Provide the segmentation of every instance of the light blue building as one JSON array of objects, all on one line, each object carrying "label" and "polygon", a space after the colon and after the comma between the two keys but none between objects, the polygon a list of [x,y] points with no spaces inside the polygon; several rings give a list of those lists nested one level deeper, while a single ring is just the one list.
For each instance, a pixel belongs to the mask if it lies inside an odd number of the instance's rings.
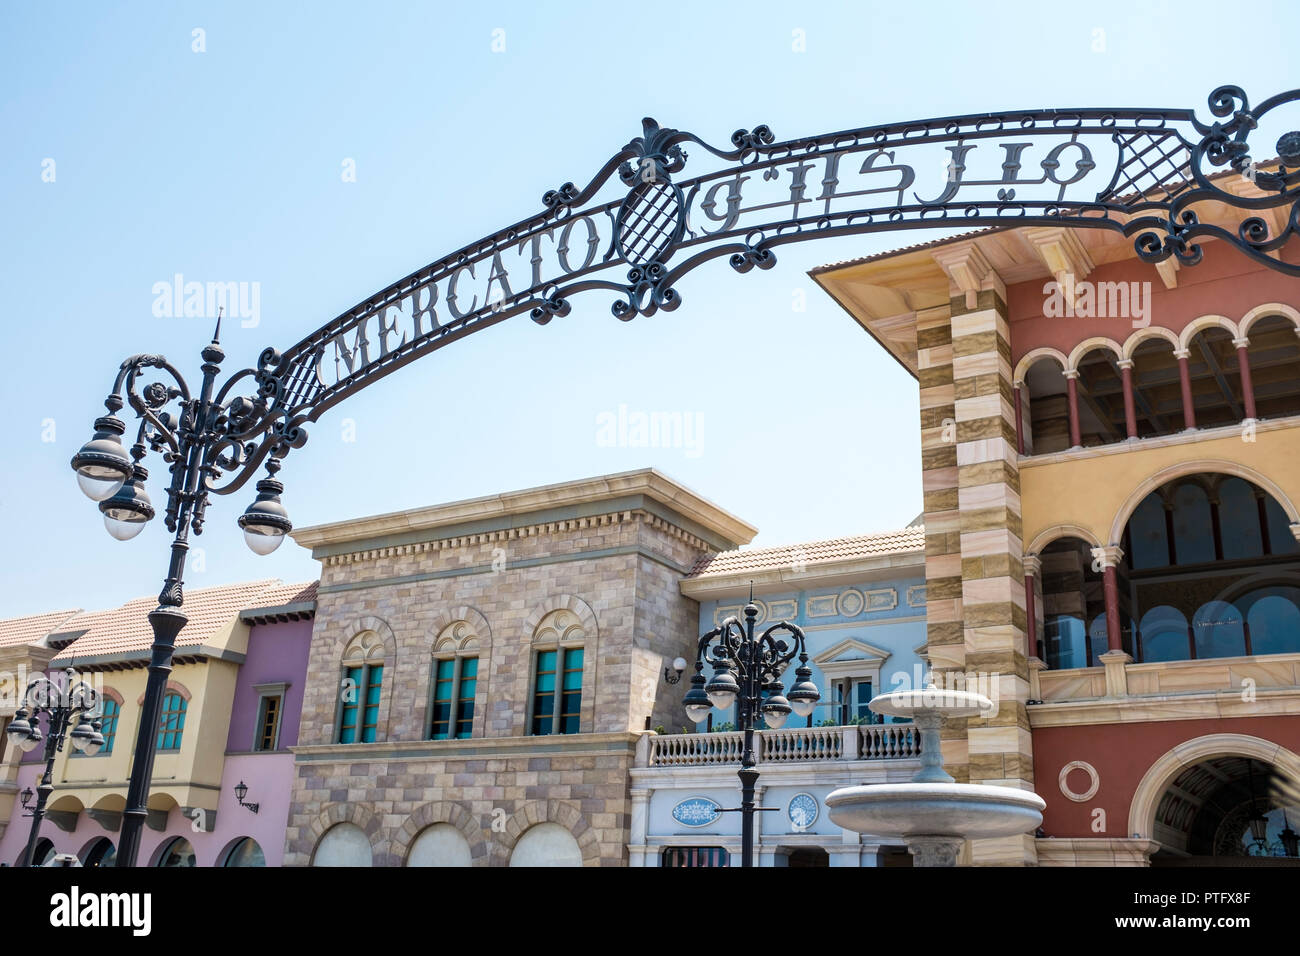
[{"label": "light blue building", "polygon": [[[885,723],[866,706],[875,694],[924,686],[926,625],[924,527],[915,524],[899,531],[814,542],[779,548],[734,550],[701,560],[681,582],[681,592],[700,603],[699,631],[704,634],[731,615],[741,619],[752,587],[759,631],[783,620],[799,626],[806,635],[813,677],[824,697],[810,718],[791,717],[781,730],[763,729],[758,742],[760,804],[777,810],[758,814],[756,849],[759,865],[908,866],[911,857],[873,839],[832,825],[824,807],[825,795],[841,786],[908,781],[918,765],[919,743],[909,723]],[[741,744],[733,710],[714,712],[696,727],[663,728],[683,732],[644,736],[632,776],[631,866],[728,866],[739,861],[740,814],[719,811],[739,803],[738,770]],[[786,677],[787,688],[793,679],[793,663]]]}]

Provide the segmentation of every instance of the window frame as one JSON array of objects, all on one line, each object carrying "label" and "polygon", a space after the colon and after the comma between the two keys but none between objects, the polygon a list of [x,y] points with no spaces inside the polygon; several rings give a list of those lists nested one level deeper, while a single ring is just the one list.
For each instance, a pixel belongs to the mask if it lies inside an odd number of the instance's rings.
[{"label": "window frame", "polygon": [[[587,667],[587,657],[584,639],[569,639],[543,645],[535,645],[533,649],[527,717],[528,736],[570,736],[583,733],[582,711],[586,689],[585,675]],[[565,695],[563,684],[564,674],[572,672],[566,669],[568,654],[577,651],[583,654],[582,666],[576,670],[580,674],[578,692],[577,729],[567,733],[560,728],[563,715],[563,699]],[[543,733],[536,731],[538,690],[537,683],[540,674],[540,656],[545,653],[554,653],[556,657],[554,674],[555,681],[549,713],[549,730]]]},{"label": "window frame", "polygon": [[[352,728],[355,732],[355,739],[351,741],[342,740],[345,729],[344,714],[351,705],[345,702],[343,693],[337,694],[332,740],[333,745],[345,745],[379,743],[379,727],[383,720],[384,671],[387,665],[388,649],[382,635],[371,629],[357,632],[346,646],[339,663],[339,686],[349,678],[349,671],[360,670],[357,686],[358,692],[356,723]],[[365,713],[369,706],[366,700],[374,683],[373,678],[375,669],[379,670],[378,697],[375,704],[374,740],[363,740],[365,728]]]},{"label": "window frame", "polygon": [[[252,685],[257,697],[256,715],[250,748],[250,752],[265,753],[277,752],[281,750],[280,744],[286,696],[289,682],[275,682]],[[265,709],[270,699],[278,699],[272,747],[266,748],[261,746],[264,735]]]},{"label": "window frame", "polygon": [[[431,658],[429,691],[425,732],[425,740],[457,740],[472,739],[474,735],[474,722],[478,717],[477,697],[478,665],[480,661],[479,647],[476,642],[473,646],[462,648],[454,652],[435,652]],[[449,705],[447,724],[449,733],[442,737],[434,736],[436,708],[440,700],[437,695],[440,680],[438,676],[439,666],[450,661],[452,666],[449,695],[445,702]],[[461,692],[464,681],[465,663],[471,660],[475,661],[475,674],[472,679],[475,683],[475,695],[469,698],[463,698]],[[461,708],[465,700],[469,700],[472,707],[469,733],[464,736],[458,735],[458,725],[462,723]]]},{"label": "window frame", "polygon": [[[159,725],[156,731],[155,746],[155,753],[178,753],[183,749],[185,725],[185,720],[188,710],[188,699],[176,689],[169,689],[164,693],[159,712]],[[174,730],[165,730],[163,725],[169,713],[179,714],[178,727]],[[167,710],[167,701],[173,697],[181,703],[177,710],[171,711]],[[164,746],[164,740],[169,735],[174,735],[176,738],[175,747]]]}]

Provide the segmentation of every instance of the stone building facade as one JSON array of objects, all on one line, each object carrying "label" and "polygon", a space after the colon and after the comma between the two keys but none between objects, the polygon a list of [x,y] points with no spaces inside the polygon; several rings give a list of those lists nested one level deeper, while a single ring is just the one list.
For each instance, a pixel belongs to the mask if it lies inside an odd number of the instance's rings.
[{"label": "stone building facade", "polygon": [[651,469],[299,530],[293,536],[322,562],[316,621],[304,700],[285,858],[286,865],[415,865],[626,864],[630,812],[629,771],[645,730],[682,721],[680,701],[662,675],[675,657],[692,655],[699,608],[679,591],[679,581],[701,557],[748,542],[756,530]]}]

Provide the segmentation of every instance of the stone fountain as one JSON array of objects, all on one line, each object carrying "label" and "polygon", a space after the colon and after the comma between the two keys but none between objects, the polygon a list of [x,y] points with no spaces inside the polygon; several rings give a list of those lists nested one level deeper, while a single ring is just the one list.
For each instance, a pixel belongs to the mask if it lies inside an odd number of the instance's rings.
[{"label": "stone fountain", "polygon": [[888,716],[911,718],[921,736],[921,767],[910,783],[869,785],[843,788],[831,792],[825,800],[831,820],[842,827],[873,836],[901,840],[909,849],[917,867],[955,866],[957,854],[965,840],[1011,836],[1036,830],[1041,823],[1045,801],[1033,792],[1010,787],[957,783],[944,769],[938,732],[947,718],[971,717],[992,712],[993,702],[978,693],[932,687],[876,696],[869,704],[871,711]]}]

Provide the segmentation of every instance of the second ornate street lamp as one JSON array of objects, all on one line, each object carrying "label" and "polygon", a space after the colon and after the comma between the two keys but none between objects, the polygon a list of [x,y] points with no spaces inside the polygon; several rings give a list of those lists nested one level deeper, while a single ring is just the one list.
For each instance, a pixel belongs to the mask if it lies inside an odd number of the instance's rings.
[{"label": "second ornate street lamp", "polygon": [[[742,813],[742,867],[753,867],[753,815],[761,809],[754,806],[755,787],[759,774],[754,746],[754,729],[761,715],[769,728],[780,729],[792,711],[803,718],[811,715],[821,695],[812,680],[804,634],[798,626],[782,621],[769,627],[760,635],[754,635],[758,611],[751,595],[744,609],[745,625],[733,616],[700,637],[691,689],[683,700],[688,716],[697,723],[706,719],[713,706],[723,710],[737,704],[737,725],[744,735],[740,777],[742,792],[741,807],[731,809]],[[790,661],[797,655],[800,661],[794,684],[787,697],[780,679]],[[712,664],[715,674],[707,683],[703,673],[705,662]],[[793,646],[773,635],[786,631],[793,639]]]},{"label": "second ornate street lamp", "polygon": [[[209,493],[225,494],[238,490],[265,459],[268,476],[257,483],[257,498],[237,520],[252,551],[262,556],[274,551],[293,527],[279,498],[284,486],[276,477],[282,457],[307,441],[299,420],[289,420],[275,404],[284,397],[285,384],[273,374],[282,356],[272,348],[262,352],[258,369],[245,368],[231,376],[219,389],[214,386],[225,354],[219,344],[220,316],[212,342],[201,350],[203,378],[195,395],[178,372],[162,355],[142,354],[124,360],[105,404],[108,413],[95,421],[93,436],[71,460],[81,489],[98,504],[109,533],[119,540],[133,539],[156,513],[144,486],[148,475],[140,463],[150,449],[161,454],[170,471],[164,522],[173,535],[169,567],[157,608],[147,616],[153,633],[148,679],[142,707],[115,866],[134,867],[138,855],[155,753],[161,703],[177,636],[189,619],[183,612],[183,575],[190,531],[201,534]],[[120,438],[127,428],[117,414],[127,403],[141,422],[129,458]],[[170,381],[145,384],[139,378],[156,368]],[[252,396],[231,394],[241,381]],[[224,473],[232,473],[227,485],[217,485]],[[174,412],[163,410],[175,402]]]},{"label": "second ornate street lamp", "polygon": [[[83,681],[71,684],[76,675],[75,669],[67,668],[68,686],[61,687],[46,677],[40,677],[30,683],[25,691],[22,704],[6,731],[9,742],[24,752],[29,752],[41,743],[43,738],[38,725],[38,714],[47,714],[47,733],[45,737],[45,770],[37,791],[37,802],[30,814],[33,819],[29,836],[20,865],[30,867],[49,795],[53,791],[52,775],[56,756],[62,749],[68,726],[77,718],[76,724],[70,735],[74,748],[92,756],[101,750],[105,742],[99,731],[99,698],[94,689]],[[24,791],[25,798],[31,791]]]}]

